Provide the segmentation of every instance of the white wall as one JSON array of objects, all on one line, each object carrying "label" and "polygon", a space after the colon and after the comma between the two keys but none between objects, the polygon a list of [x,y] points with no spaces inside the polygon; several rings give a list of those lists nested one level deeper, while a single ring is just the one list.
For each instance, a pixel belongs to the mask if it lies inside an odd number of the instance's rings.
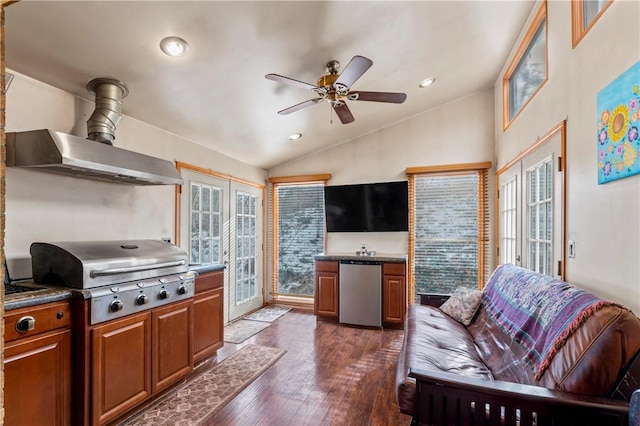
[{"label": "white wall", "polygon": [[[492,161],[494,154],[494,103],[492,90],[485,90],[471,95],[405,120],[373,133],[312,155],[269,170],[269,176],[281,176],[322,173],[332,173],[332,178],[327,185],[351,184],[406,180],[405,168],[415,166],[425,166],[486,161]],[[383,253],[408,254],[408,232],[395,232],[391,233],[328,233],[327,252],[353,252],[366,242],[368,249]]]},{"label": "white wall", "polygon": [[569,1],[548,1],[548,50],[549,80],[504,133],[501,118],[502,99],[501,87],[502,75],[498,78],[495,90],[496,120],[496,152],[499,169],[556,124],[567,117],[567,237],[576,242],[576,257],[567,261],[567,280],[605,298],[624,304],[638,314],[640,310],[640,176],[635,176],[601,185],[597,184],[596,98],[599,91],[640,59],[640,2],[619,0],[613,3],[574,50],[571,46],[571,7]]},{"label": "white wall", "polygon": [[[31,276],[29,245],[35,241],[101,240],[174,237],[174,186],[132,186],[101,182],[7,167],[6,180],[6,238],[5,251],[12,278]],[[16,73],[7,95],[7,132],[48,128],[86,138],[86,121],[94,108],[94,104],[46,84]],[[266,171],[250,166],[162,130],[124,115],[116,133],[114,144],[119,147],[173,161],[177,160],[258,183],[265,183]]]}]

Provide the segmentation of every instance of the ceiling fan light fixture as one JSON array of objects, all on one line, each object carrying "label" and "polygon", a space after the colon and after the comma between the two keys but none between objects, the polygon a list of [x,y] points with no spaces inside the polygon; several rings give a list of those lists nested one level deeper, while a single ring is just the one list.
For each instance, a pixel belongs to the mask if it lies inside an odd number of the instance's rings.
[{"label": "ceiling fan light fixture", "polygon": [[299,140],[302,136],[302,134],[300,133],[294,133],[287,138],[292,141]]},{"label": "ceiling fan light fixture", "polygon": [[421,81],[418,85],[420,88],[424,88],[428,86],[429,86],[435,82],[435,77],[430,77]]},{"label": "ceiling fan light fixture", "polygon": [[188,43],[183,39],[179,37],[173,36],[162,38],[160,43],[160,47],[163,52],[169,56],[174,57],[178,57],[186,55],[189,51],[190,47]]}]

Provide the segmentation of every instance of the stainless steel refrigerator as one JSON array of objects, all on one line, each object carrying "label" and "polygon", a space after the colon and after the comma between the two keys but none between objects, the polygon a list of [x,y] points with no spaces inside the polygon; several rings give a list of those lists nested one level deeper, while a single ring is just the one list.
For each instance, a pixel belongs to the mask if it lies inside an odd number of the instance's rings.
[{"label": "stainless steel refrigerator", "polygon": [[381,262],[370,260],[344,260],[340,262],[339,283],[339,322],[356,325],[381,327],[382,308],[381,303]]}]

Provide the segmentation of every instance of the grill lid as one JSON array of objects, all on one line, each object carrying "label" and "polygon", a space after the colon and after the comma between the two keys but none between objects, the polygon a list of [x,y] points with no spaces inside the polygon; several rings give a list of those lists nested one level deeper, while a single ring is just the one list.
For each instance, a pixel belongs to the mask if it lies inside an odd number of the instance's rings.
[{"label": "grill lid", "polygon": [[115,240],[112,241],[37,242],[32,243],[30,249],[32,260],[33,279],[37,283],[44,283],[82,289],[92,288],[126,282],[160,277],[164,275],[185,273],[188,268],[188,256],[185,251],[172,244],[159,240]]}]

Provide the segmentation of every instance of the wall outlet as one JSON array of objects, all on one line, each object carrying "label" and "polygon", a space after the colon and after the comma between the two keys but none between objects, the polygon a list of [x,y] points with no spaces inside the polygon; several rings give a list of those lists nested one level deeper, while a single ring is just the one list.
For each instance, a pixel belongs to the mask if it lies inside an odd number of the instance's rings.
[{"label": "wall outlet", "polygon": [[171,237],[162,237],[161,240],[165,242],[171,243],[172,241],[171,242]]}]

